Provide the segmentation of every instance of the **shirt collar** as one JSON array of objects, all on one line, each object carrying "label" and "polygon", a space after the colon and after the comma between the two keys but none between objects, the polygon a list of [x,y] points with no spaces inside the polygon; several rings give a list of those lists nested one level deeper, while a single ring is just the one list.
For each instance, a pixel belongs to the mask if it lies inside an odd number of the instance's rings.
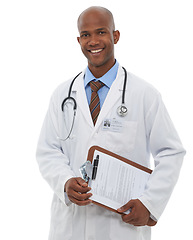
[{"label": "shirt collar", "polygon": [[99,80],[105,84],[108,88],[110,88],[117,75],[119,64],[117,61],[116,62],[113,66],[106,74],[101,77],[97,79],[94,76],[91,72],[89,68],[87,67],[89,66],[87,66],[85,74],[84,83],[85,88],[89,82],[95,79],[97,80],[95,81]]}]

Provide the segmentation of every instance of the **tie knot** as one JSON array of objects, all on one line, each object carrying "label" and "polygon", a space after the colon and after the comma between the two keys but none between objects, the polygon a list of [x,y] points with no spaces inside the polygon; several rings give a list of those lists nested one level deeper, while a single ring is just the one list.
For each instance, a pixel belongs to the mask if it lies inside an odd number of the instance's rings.
[{"label": "tie knot", "polygon": [[104,86],[104,83],[100,82],[102,81],[98,81],[94,82],[96,81],[92,81],[89,83],[91,88],[92,92],[97,92],[100,88]]}]

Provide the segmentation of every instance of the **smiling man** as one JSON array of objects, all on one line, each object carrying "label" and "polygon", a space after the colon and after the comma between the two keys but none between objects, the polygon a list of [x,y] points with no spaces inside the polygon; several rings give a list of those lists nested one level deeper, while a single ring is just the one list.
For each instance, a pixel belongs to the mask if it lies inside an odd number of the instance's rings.
[{"label": "smiling man", "polygon": [[115,31],[115,26],[113,17],[111,13],[107,9],[94,7],[86,10],[81,14],[78,20],[78,28],[80,35],[78,38],[78,42],[80,43],[82,51],[88,60],[88,66],[90,70],[97,79],[102,76],[115,64],[114,51],[114,45],[118,42],[120,34],[118,30]]},{"label": "smiling man", "polygon": [[[49,108],[40,135],[37,151],[37,159],[41,173],[53,190],[54,194],[52,205],[50,234],[48,240],[151,240],[151,226],[155,225],[163,212],[177,181],[185,152],[165,107],[159,92],[148,83],[128,72],[120,66],[114,55],[114,46],[119,41],[120,33],[116,30],[112,13],[107,9],[100,7],[91,7],[82,12],[78,19],[78,29],[80,34],[77,39],[83,53],[88,61],[88,66],[84,71],[75,77],[65,82],[56,89],[51,99]],[[93,145],[97,145],[133,161],[146,167],[150,167],[150,153],[153,157],[155,162],[155,168],[149,179],[145,190],[139,198],[130,200],[115,213],[96,205],[92,204],[90,188],[86,182],[80,177],[79,167],[86,161],[89,148]],[[120,114],[119,109],[124,100],[126,114]],[[114,122],[116,130],[110,127],[104,128],[106,122]],[[122,214],[128,210],[130,210],[130,214]],[[124,84],[126,79],[126,89]]]}]

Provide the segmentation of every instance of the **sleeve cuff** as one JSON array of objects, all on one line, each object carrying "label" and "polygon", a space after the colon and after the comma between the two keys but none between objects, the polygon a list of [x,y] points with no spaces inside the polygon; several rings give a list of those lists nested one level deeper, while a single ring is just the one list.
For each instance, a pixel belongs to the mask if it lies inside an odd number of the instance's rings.
[{"label": "sleeve cuff", "polygon": [[[69,200],[67,193],[65,191],[64,189],[64,192],[64,203],[68,206],[69,206],[73,203]],[[65,189],[65,185],[68,180],[74,177],[75,176],[70,176],[66,178],[64,182],[64,188],[62,188]]]},{"label": "sleeve cuff", "polygon": [[150,211],[150,218],[153,220],[157,222],[158,221],[151,213]]},{"label": "sleeve cuff", "polygon": [[69,200],[67,193],[65,192],[64,192],[64,201],[67,206],[69,206],[73,203]]},{"label": "sleeve cuff", "polygon": [[139,199],[143,205],[147,208],[150,213],[150,218],[155,221],[159,221],[158,220],[160,216],[160,214],[155,210],[157,209],[154,209],[150,202],[146,201],[148,200],[143,199],[143,197],[140,197]]}]

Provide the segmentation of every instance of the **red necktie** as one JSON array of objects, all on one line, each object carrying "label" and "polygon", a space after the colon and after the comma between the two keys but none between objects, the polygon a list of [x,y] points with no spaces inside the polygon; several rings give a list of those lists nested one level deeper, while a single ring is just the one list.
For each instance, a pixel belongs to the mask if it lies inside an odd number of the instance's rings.
[{"label": "red necktie", "polygon": [[94,125],[95,125],[96,122],[100,111],[100,102],[99,98],[98,93],[97,93],[100,88],[104,86],[105,85],[101,82],[99,81],[93,82],[95,81],[92,81],[88,84],[90,84],[92,94],[91,92],[91,99],[90,104],[89,106],[90,110]]}]

